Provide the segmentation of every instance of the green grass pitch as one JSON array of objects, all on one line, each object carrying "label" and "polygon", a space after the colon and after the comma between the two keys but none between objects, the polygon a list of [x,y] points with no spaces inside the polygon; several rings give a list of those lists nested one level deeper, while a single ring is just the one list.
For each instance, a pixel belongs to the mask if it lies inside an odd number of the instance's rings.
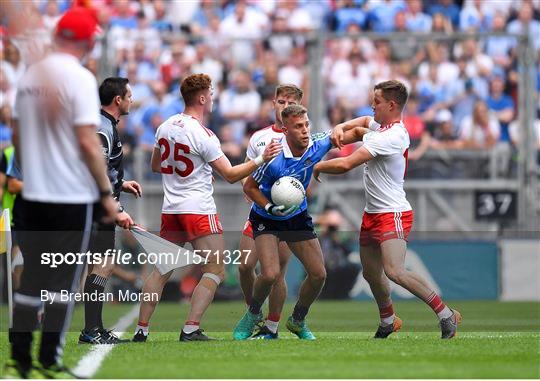
[{"label": "green grass pitch", "polygon": [[[312,308],[308,317],[310,326],[319,339],[314,342],[300,341],[287,332],[282,322],[279,340],[234,342],[231,338],[231,331],[245,309],[240,302],[214,303],[210,308],[201,326],[211,335],[222,340],[202,343],[178,343],[179,330],[186,315],[187,305],[168,303],[159,304],[151,325],[151,333],[147,343],[132,343],[116,346],[108,355],[95,376],[99,378],[540,378],[540,303],[516,303],[485,301],[450,302],[451,307],[461,310],[464,320],[456,338],[449,341],[440,340],[436,317],[426,306],[416,301],[395,303],[396,311],[404,322],[403,329],[386,340],[371,339],[378,321],[377,311],[374,302],[335,301],[318,301]],[[75,344],[83,318],[81,305],[76,311],[65,349],[65,363],[73,367],[90,347]],[[105,305],[106,324],[111,326],[131,309],[133,305]],[[3,364],[9,353],[6,330],[6,309],[2,308],[0,355]],[[287,304],[282,320],[290,313],[293,305]],[[135,321],[125,336],[131,337]]]}]

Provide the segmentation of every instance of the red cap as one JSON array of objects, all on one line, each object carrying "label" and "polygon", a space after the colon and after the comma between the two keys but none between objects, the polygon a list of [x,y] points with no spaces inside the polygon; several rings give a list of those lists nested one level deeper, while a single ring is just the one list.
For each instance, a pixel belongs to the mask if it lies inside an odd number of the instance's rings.
[{"label": "red cap", "polygon": [[74,7],[67,10],[57,23],[55,35],[60,37],[72,40],[89,40],[93,39],[98,29],[97,17],[95,11],[82,7]]}]

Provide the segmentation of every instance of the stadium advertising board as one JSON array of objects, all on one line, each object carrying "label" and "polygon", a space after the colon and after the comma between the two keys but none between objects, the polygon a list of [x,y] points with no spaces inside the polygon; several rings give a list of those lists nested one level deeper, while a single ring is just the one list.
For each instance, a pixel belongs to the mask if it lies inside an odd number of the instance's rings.
[{"label": "stadium advertising board", "polygon": [[[419,273],[432,285],[434,290],[446,299],[497,299],[499,295],[499,265],[498,250],[496,242],[480,241],[458,242],[450,241],[417,241],[410,242],[407,252],[406,267]],[[289,266],[287,281],[289,285],[289,297],[294,297],[303,277],[302,268],[297,260],[292,260]],[[361,300],[372,298],[372,294],[368,284],[360,272],[353,287],[348,293],[351,298]],[[394,299],[414,299],[413,295],[401,287],[392,283],[392,295]]]}]

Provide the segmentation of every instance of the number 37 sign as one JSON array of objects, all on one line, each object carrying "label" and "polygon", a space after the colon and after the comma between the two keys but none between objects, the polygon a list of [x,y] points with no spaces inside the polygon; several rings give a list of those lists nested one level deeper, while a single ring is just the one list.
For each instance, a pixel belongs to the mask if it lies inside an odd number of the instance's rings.
[{"label": "number 37 sign", "polygon": [[515,219],[517,216],[517,193],[513,191],[504,191],[475,191],[475,219],[479,220],[494,219]]}]

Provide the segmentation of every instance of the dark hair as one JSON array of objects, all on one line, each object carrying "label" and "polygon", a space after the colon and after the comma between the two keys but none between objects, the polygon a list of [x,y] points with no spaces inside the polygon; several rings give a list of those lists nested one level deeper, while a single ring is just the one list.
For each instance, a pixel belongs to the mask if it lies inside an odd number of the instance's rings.
[{"label": "dark hair", "polygon": [[397,80],[390,80],[381,82],[374,86],[374,90],[380,89],[384,98],[389,101],[393,101],[397,103],[402,110],[405,105],[408,98],[408,93],[407,89],[403,83]]},{"label": "dark hair", "polygon": [[188,76],[183,80],[181,84],[180,91],[186,105],[190,105],[193,103],[198,92],[212,88],[211,87],[211,78],[206,74],[192,74]]},{"label": "dark hair", "polygon": [[302,100],[303,96],[303,92],[300,88],[293,84],[281,84],[276,87],[275,94],[276,99],[279,95],[286,96],[286,97],[290,96],[294,97],[299,103]]},{"label": "dark hair", "polygon": [[300,105],[288,105],[281,113],[282,120],[283,119],[287,119],[290,117],[295,117],[307,114],[307,109],[304,107]]},{"label": "dark hair", "polygon": [[127,91],[127,85],[129,84],[129,80],[127,78],[119,77],[110,77],[105,79],[102,83],[99,88],[99,93],[100,101],[102,106],[107,106],[111,104],[113,100],[116,96],[120,96],[122,98],[126,95]]}]

